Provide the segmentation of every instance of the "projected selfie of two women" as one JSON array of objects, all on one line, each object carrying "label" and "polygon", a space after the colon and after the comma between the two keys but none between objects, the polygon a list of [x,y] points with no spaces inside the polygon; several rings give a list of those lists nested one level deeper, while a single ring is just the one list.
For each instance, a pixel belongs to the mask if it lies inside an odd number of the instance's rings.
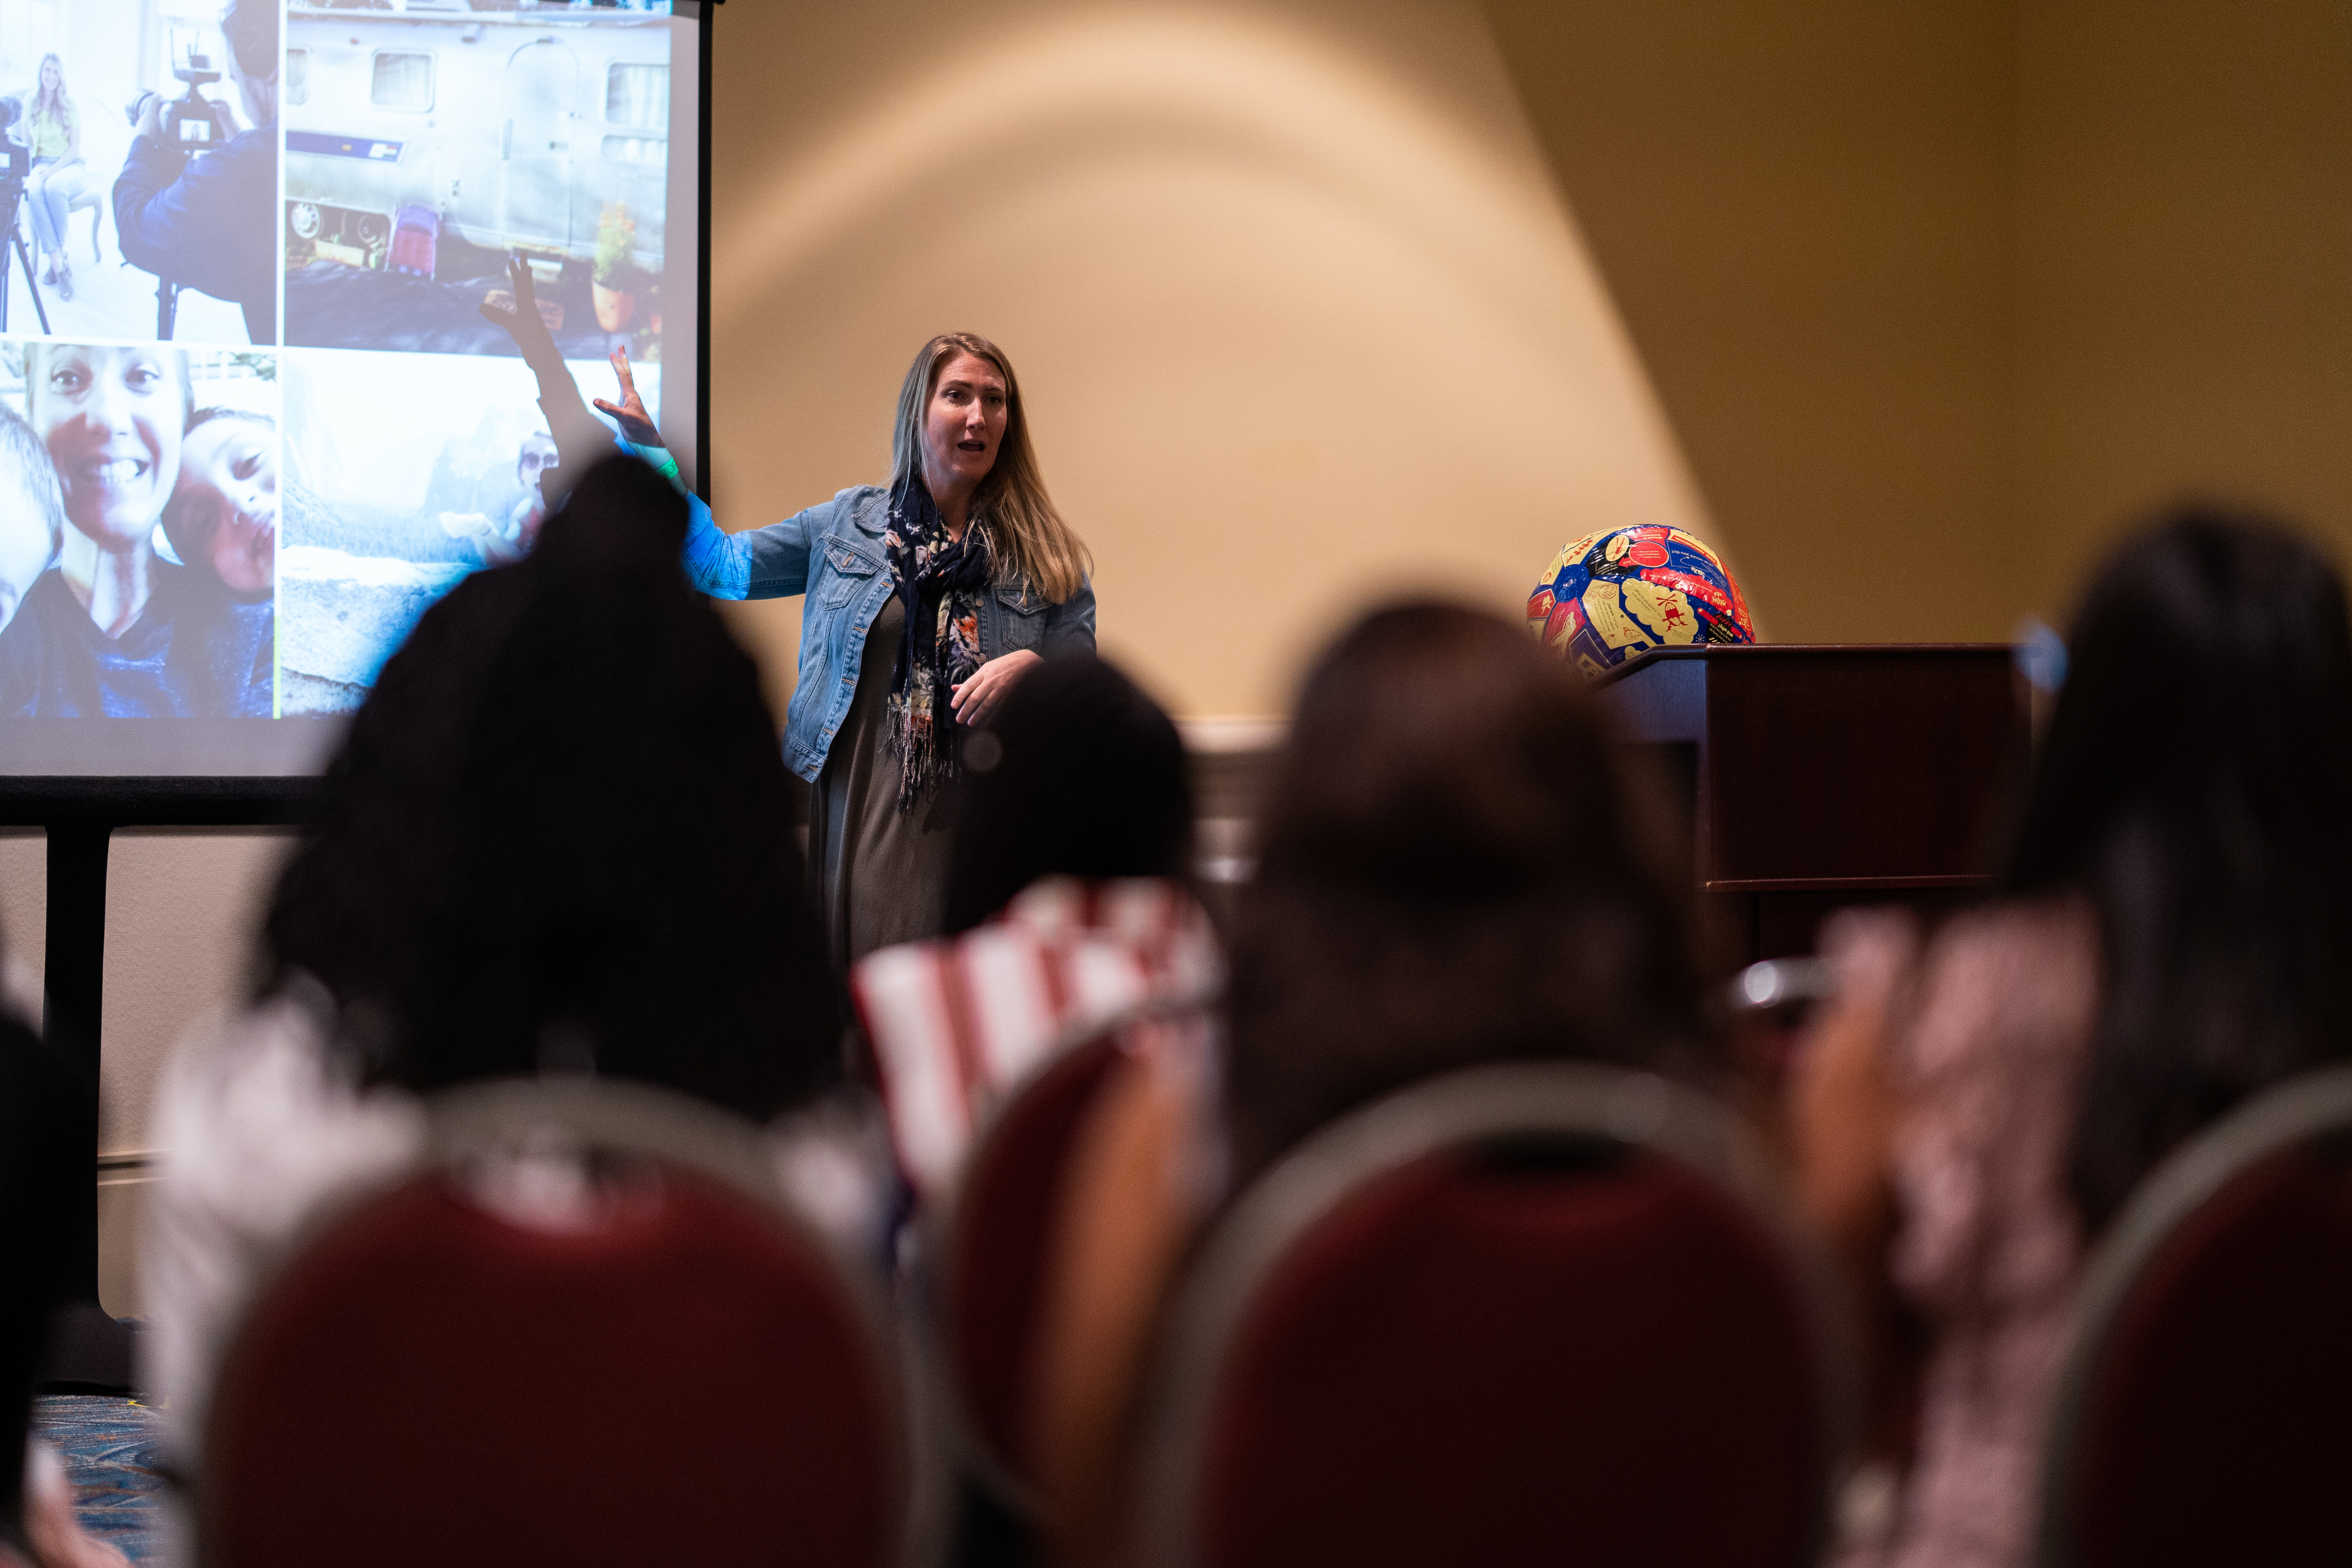
[{"label": "projected selfie of two women", "polygon": [[272,711],[275,563],[278,508],[275,363],[267,356],[241,353],[193,354],[168,348],[35,343],[23,352],[21,387],[8,387],[11,355],[0,360],[0,717],[268,717]]}]

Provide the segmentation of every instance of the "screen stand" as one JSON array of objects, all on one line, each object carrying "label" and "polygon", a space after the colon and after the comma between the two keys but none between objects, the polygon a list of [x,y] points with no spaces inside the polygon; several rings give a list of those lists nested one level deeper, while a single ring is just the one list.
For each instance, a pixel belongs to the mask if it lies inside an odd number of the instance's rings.
[{"label": "screen stand", "polygon": [[128,1391],[133,1380],[131,1330],[107,1314],[99,1302],[96,1171],[99,1150],[99,1080],[108,856],[111,827],[100,822],[51,826],[47,840],[47,935],[44,1033],[50,1047],[72,1068],[86,1089],[83,1136],[78,1141],[87,1152],[86,1178],[76,1183],[71,1233],[76,1238],[67,1296],[52,1329],[48,1356],[37,1377],[42,1384]]},{"label": "screen stand", "polygon": [[21,207],[21,189],[17,197],[12,200],[7,220],[8,247],[0,248],[0,331],[7,331],[9,273],[11,258],[20,264],[44,336],[50,335],[50,327],[40,292],[37,272],[29,255],[17,215]]}]

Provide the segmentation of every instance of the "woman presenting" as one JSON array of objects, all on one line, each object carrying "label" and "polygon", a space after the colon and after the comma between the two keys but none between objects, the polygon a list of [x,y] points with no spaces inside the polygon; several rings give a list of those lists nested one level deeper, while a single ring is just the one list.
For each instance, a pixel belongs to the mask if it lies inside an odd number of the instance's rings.
[{"label": "woman presenting", "polygon": [[[888,484],[855,486],[779,523],[730,536],[694,498],[684,566],[703,592],[727,600],[805,595],[799,669],[782,740],[787,764],[811,784],[809,867],[835,962],[845,966],[878,947],[937,934],[966,736],[987,721],[1018,678],[1047,653],[1094,647],[1096,608],[1086,547],[1055,510],[1039,474],[1016,380],[1004,353],[982,337],[952,332],[930,339],[913,359],[898,397]],[[610,437],[588,416],[535,306],[528,268],[510,266],[517,308],[483,311],[512,332],[536,374],[566,482],[611,447]],[[625,352],[614,353],[624,400],[596,405],[658,463],[660,439],[634,385]]]}]

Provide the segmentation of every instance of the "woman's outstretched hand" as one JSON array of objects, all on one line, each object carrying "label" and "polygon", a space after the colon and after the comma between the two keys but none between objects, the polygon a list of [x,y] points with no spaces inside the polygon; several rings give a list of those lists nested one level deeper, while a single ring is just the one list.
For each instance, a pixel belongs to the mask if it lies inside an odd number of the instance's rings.
[{"label": "woman's outstretched hand", "polygon": [[561,355],[536,300],[534,279],[529,265],[520,255],[509,254],[508,268],[514,302],[511,309],[487,300],[478,308],[481,315],[513,337],[527,362],[561,361]]},{"label": "woman's outstretched hand", "polygon": [[593,407],[619,424],[623,437],[637,446],[660,447],[665,445],[635,385],[625,347],[613,349],[610,358],[621,385],[622,400],[618,405],[601,398],[593,399]]},{"label": "woman's outstretched hand", "polygon": [[982,665],[972,676],[952,689],[951,706],[959,721],[967,725],[978,725],[985,722],[999,710],[1006,694],[1026,671],[1042,661],[1041,657],[1030,649],[1010,651]]}]

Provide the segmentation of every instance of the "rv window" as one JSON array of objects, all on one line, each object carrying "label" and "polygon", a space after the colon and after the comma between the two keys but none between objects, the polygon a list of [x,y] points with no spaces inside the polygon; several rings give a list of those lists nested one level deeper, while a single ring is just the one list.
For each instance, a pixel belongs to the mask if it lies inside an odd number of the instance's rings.
[{"label": "rv window", "polygon": [[308,48],[293,47],[286,51],[286,100],[289,104],[299,105],[308,102]]},{"label": "rv window", "polygon": [[434,56],[426,53],[377,52],[373,57],[372,102],[376,107],[406,110],[430,110],[434,100]]},{"label": "rv window", "polygon": [[667,132],[669,115],[669,74],[667,66],[644,64],[614,64],[609,68],[604,119],[610,123]]}]

